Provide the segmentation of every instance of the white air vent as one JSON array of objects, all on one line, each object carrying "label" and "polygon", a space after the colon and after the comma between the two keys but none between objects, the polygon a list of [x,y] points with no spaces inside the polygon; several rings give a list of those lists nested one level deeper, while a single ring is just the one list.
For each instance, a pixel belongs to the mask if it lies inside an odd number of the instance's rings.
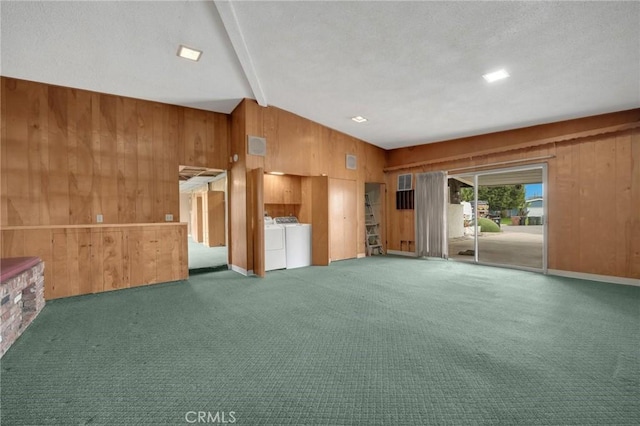
[{"label": "white air vent", "polygon": [[346,154],[346,168],[350,170],[356,170],[357,168],[357,159],[355,155]]},{"label": "white air vent", "polygon": [[248,136],[248,146],[247,150],[250,155],[262,156],[266,156],[267,151],[266,146],[266,139],[261,137],[253,136]]},{"label": "white air vent", "polygon": [[412,189],[412,174],[403,174],[398,176],[398,182],[397,191],[407,191]]}]

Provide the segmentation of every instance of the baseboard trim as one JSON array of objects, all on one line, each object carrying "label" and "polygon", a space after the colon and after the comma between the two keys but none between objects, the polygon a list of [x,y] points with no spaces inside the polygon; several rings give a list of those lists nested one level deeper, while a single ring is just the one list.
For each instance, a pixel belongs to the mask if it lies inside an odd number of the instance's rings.
[{"label": "baseboard trim", "polygon": [[229,265],[229,269],[233,270],[233,271],[241,274],[245,276],[248,276],[253,274],[253,271],[248,271],[245,269],[235,265]]},{"label": "baseboard trim", "polygon": [[387,250],[387,254],[394,255],[404,256],[409,257],[417,257],[415,252],[398,251],[394,250]]},{"label": "baseboard trim", "polygon": [[357,254],[357,257],[358,259],[366,257],[366,253],[361,253]]},{"label": "baseboard trim", "polygon": [[640,286],[640,279],[636,279],[603,275],[576,272],[552,269],[548,269],[548,274],[553,275],[571,278],[575,278],[593,281],[605,282],[615,284],[627,285],[636,286]]}]

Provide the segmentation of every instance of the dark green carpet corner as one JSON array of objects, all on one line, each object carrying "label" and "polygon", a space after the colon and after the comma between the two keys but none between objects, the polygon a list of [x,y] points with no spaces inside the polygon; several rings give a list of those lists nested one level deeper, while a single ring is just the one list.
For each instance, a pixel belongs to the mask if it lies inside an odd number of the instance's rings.
[{"label": "dark green carpet corner", "polygon": [[94,424],[104,425],[187,424],[186,412],[194,411],[234,413],[235,425],[402,425],[527,424],[623,425],[640,423],[640,288],[539,275],[532,273],[449,262],[395,258],[390,256],[338,262],[330,266],[268,272],[266,279],[246,278],[229,271],[193,276],[188,281],[52,301],[1,361],[1,425]]}]

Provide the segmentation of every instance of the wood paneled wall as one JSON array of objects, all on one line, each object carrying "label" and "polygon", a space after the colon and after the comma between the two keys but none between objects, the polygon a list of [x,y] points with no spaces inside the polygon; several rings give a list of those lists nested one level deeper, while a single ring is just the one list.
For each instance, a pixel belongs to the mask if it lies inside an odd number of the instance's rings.
[{"label": "wood paneled wall", "polygon": [[[396,183],[398,174],[442,170],[447,171],[465,167],[477,167],[507,161],[521,160],[523,165],[537,157],[552,157],[542,161],[548,163],[548,268],[557,270],[640,279],[640,156],[640,109],[618,113],[482,136],[452,142],[450,152],[447,148],[447,142],[388,151],[389,168],[387,174],[388,195],[387,200],[387,227],[388,249],[400,250],[400,240],[415,240],[413,210],[395,210]],[[464,140],[468,151],[464,155],[458,151]],[[418,166],[399,169],[403,160],[408,165],[422,163]],[[495,144],[489,141],[502,141],[505,145]],[[530,141],[530,146],[521,146],[526,140]]]},{"label": "wood paneled wall", "polygon": [[39,227],[17,227],[1,230],[2,242],[1,257],[39,256],[45,263],[45,300],[101,292],[150,284],[187,279],[188,275],[186,224],[147,224],[145,225],[106,225]]},{"label": "wood paneled wall", "polygon": [[230,156],[237,156],[237,160],[232,161],[227,174],[228,184],[228,255],[230,267],[238,272],[247,274],[252,269],[253,263],[253,251],[248,249],[248,239],[253,237],[247,233],[247,222],[251,220],[251,212],[247,211],[248,202],[247,197],[246,137],[247,133],[246,106],[246,101],[242,101],[232,112],[231,121]]},{"label": "wood paneled wall", "polygon": [[[2,256],[39,256],[45,260],[46,299],[62,297],[187,278],[186,226],[177,224],[164,224],[166,214],[173,214],[176,221],[179,217],[178,166],[182,164],[221,169],[227,169],[229,140],[229,117],[225,115],[158,103],[3,77],[1,81],[1,168],[0,225],[2,229]],[[97,214],[103,215],[104,225],[96,225]]]},{"label": "wood paneled wall", "polygon": [[96,215],[103,214],[104,223],[112,224],[164,222],[166,213],[179,217],[178,164],[226,169],[228,162],[228,115],[209,112],[152,102],[2,77],[1,124],[2,167],[1,222],[1,226],[71,225],[96,223]]},{"label": "wood paneled wall", "polygon": [[[263,168],[267,172],[275,171],[298,176],[322,176],[355,181],[357,189],[356,209],[353,213],[353,220],[358,226],[357,251],[359,255],[366,252],[364,237],[364,182],[384,183],[385,151],[372,145],[304,118],[275,107],[261,107],[254,101],[245,99],[232,115],[232,146],[230,155],[238,154],[239,160],[237,167],[238,190],[242,188],[242,168],[249,169]],[[263,157],[246,154],[246,135],[266,137],[267,141],[267,155]],[[357,155],[357,170],[346,169],[346,154]],[[242,257],[246,250],[244,246],[237,255]],[[241,223],[231,226],[242,227]],[[233,134],[235,127],[239,131]],[[250,235],[243,234],[250,240]],[[241,204],[247,201],[236,201]]]},{"label": "wood paneled wall", "polygon": [[[263,157],[247,155],[247,167],[251,169],[261,167],[267,172],[275,171],[293,175],[306,176],[314,176],[327,175],[333,178],[381,183],[384,181],[385,151],[372,145],[276,107],[260,107],[255,101],[245,99],[246,118],[248,123],[247,134],[267,138],[267,155]],[[346,154],[357,155],[357,170],[346,169]]]},{"label": "wood paneled wall", "polygon": [[470,155],[479,156],[493,154],[510,150],[530,148],[535,145],[542,145],[548,143],[565,141],[625,129],[631,127],[640,120],[640,109],[625,111],[547,124],[476,136],[386,151],[386,170],[411,165],[420,166],[420,162],[467,160]]},{"label": "wood paneled wall", "polygon": [[549,164],[549,267],[553,269],[640,279],[640,129],[636,129],[557,145],[555,151],[555,157]]}]

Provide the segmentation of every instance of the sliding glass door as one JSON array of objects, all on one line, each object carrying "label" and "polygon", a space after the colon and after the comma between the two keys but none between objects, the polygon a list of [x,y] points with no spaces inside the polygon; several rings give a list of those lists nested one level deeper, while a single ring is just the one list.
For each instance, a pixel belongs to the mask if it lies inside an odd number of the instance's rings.
[{"label": "sliding glass door", "polygon": [[449,252],[451,259],[546,272],[546,165],[542,164],[477,172],[450,176],[449,182],[450,192],[449,221]]}]

